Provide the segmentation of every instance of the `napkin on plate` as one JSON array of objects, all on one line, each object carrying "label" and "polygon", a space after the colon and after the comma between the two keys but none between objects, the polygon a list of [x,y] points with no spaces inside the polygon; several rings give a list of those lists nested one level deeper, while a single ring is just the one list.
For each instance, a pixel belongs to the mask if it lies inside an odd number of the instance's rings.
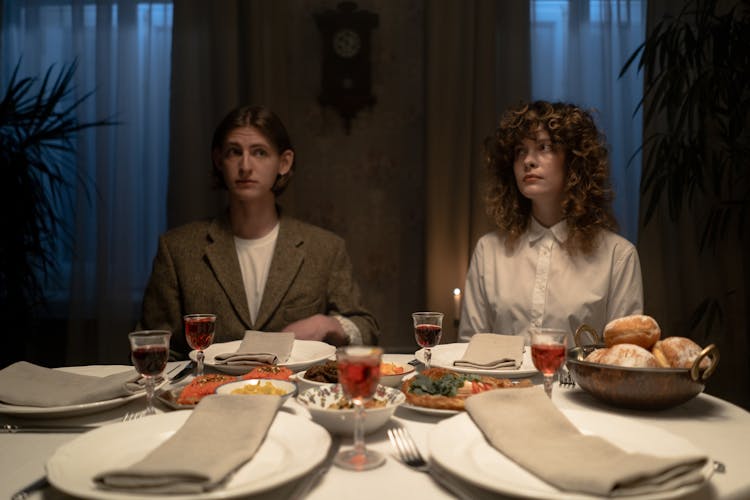
[{"label": "napkin on plate", "polygon": [[253,457],[261,445],[274,419],[281,402],[281,397],[265,395],[211,395],[201,400],[186,421],[174,434],[139,461],[126,468],[102,472],[93,479],[102,487],[135,493],[197,494],[211,490],[222,484],[234,471]]},{"label": "napkin on plate", "polygon": [[454,361],[453,366],[487,369],[519,369],[523,360],[524,340],[522,336],[495,334],[491,333],[478,333],[472,336],[463,357],[459,360]]},{"label": "napkin on plate", "polygon": [[277,364],[286,362],[290,356],[295,337],[293,332],[272,332],[246,331],[243,340],[235,353],[222,353],[215,356],[215,364],[220,365],[241,366],[245,365],[250,366],[261,364]]},{"label": "napkin on plate", "polygon": [[144,388],[135,382],[139,377],[138,373],[132,369],[125,372],[102,377],[77,374],[43,367],[24,361],[20,361],[0,370],[0,401],[7,404],[24,406],[45,407],[65,406],[109,400],[130,395]]},{"label": "napkin on plate", "polygon": [[583,434],[560,412],[547,396],[541,386],[489,391],[469,397],[466,401],[466,410],[492,446],[530,472],[560,490],[603,496],[627,496],[670,491],[681,486],[700,482],[704,479],[701,470],[707,460],[706,455],[663,457],[641,453],[628,453],[602,437]]}]

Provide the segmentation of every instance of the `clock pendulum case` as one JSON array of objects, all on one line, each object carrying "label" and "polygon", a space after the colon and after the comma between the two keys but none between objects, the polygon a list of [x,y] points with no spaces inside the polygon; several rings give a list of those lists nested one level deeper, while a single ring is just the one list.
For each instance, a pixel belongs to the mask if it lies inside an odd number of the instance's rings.
[{"label": "clock pendulum case", "polygon": [[315,19],[321,35],[322,46],[321,91],[317,100],[321,105],[335,108],[343,118],[346,134],[350,133],[352,120],[360,110],[373,106],[377,99],[372,95],[371,72],[371,45],[370,38],[371,32],[378,24],[378,15],[358,8],[354,2],[347,1],[339,4],[336,10],[328,10],[315,14]]}]

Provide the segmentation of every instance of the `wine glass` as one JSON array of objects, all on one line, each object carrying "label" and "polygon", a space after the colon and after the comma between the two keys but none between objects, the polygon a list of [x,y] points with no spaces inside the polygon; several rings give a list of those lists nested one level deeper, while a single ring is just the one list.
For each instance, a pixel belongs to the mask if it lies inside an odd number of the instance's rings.
[{"label": "wine glass", "polygon": [[339,452],[336,456],[334,462],[340,467],[352,470],[360,471],[372,469],[384,463],[385,457],[378,452],[366,449],[364,435],[365,403],[375,394],[380,378],[380,365],[383,352],[381,348],[369,346],[351,346],[338,347],[336,355],[338,378],[344,393],[353,403],[355,408],[354,435],[354,449]]},{"label": "wine glass", "polygon": [[129,333],[129,338],[131,349],[131,359],[136,369],[145,379],[146,385],[147,405],[144,414],[149,415],[155,414],[153,403],[155,380],[163,373],[168,361],[171,332],[162,330],[144,330]]},{"label": "wine glass", "polygon": [[429,370],[431,362],[431,348],[439,344],[442,334],[442,323],[444,314],[439,312],[416,312],[412,314],[414,326],[416,343],[424,349],[425,367]]},{"label": "wine glass", "polygon": [[544,386],[546,394],[551,398],[553,378],[554,374],[561,366],[565,360],[568,333],[564,330],[541,328],[543,329],[530,329],[530,336],[533,364],[544,375]]},{"label": "wine glass", "polygon": [[216,317],[214,314],[189,314],[184,316],[185,330],[185,335],[187,342],[192,349],[197,350],[197,355],[196,376],[201,376],[204,372],[204,350],[212,344],[214,338]]}]

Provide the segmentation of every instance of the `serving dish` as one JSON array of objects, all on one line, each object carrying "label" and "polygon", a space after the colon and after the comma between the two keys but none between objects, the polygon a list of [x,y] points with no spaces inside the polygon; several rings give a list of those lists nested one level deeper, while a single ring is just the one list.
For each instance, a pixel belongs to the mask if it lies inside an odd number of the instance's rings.
[{"label": "serving dish", "polygon": [[[354,409],[329,409],[329,407],[344,397],[343,389],[340,384],[321,386],[308,389],[297,396],[297,401],[309,411],[313,420],[334,434],[350,436],[354,430]],[[405,397],[402,391],[379,384],[373,399],[386,403],[382,406],[365,409],[365,415],[364,430],[365,434],[373,432],[384,426],[392,416],[398,406],[404,403]]]},{"label": "serving dish", "polygon": [[[703,391],[707,380],[717,368],[719,359],[718,347],[712,344],[703,349],[689,369],[665,368],[645,368],[625,367],[589,362],[585,361],[585,357],[594,350],[605,346],[592,329],[581,327],[576,332],[575,336],[577,347],[568,350],[566,364],[577,385],[596,398],[608,404],[619,407],[641,410],[660,410],[670,408],[689,401]],[[597,343],[587,345],[581,345],[580,335],[585,331],[593,335]],[[707,357],[710,361],[707,368],[700,368],[701,361]]]},{"label": "serving dish", "polygon": [[283,391],[283,394],[279,394],[282,399],[282,403],[297,393],[297,385],[293,382],[284,380],[272,379],[245,379],[227,383],[217,387],[216,394],[231,394],[235,391],[248,387],[262,387],[269,383],[276,391]]}]

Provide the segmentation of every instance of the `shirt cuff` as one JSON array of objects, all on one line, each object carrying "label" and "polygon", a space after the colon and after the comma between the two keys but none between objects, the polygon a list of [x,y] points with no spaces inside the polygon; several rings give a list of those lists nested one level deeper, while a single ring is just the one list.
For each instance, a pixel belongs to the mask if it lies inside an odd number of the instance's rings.
[{"label": "shirt cuff", "polygon": [[331,315],[340,323],[344,331],[345,335],[349,340],[349,344],[355,345],[359,345],[363,344],[363,341],[361,332],[355,323],[351,320],[347,318],[337,314]]}]

